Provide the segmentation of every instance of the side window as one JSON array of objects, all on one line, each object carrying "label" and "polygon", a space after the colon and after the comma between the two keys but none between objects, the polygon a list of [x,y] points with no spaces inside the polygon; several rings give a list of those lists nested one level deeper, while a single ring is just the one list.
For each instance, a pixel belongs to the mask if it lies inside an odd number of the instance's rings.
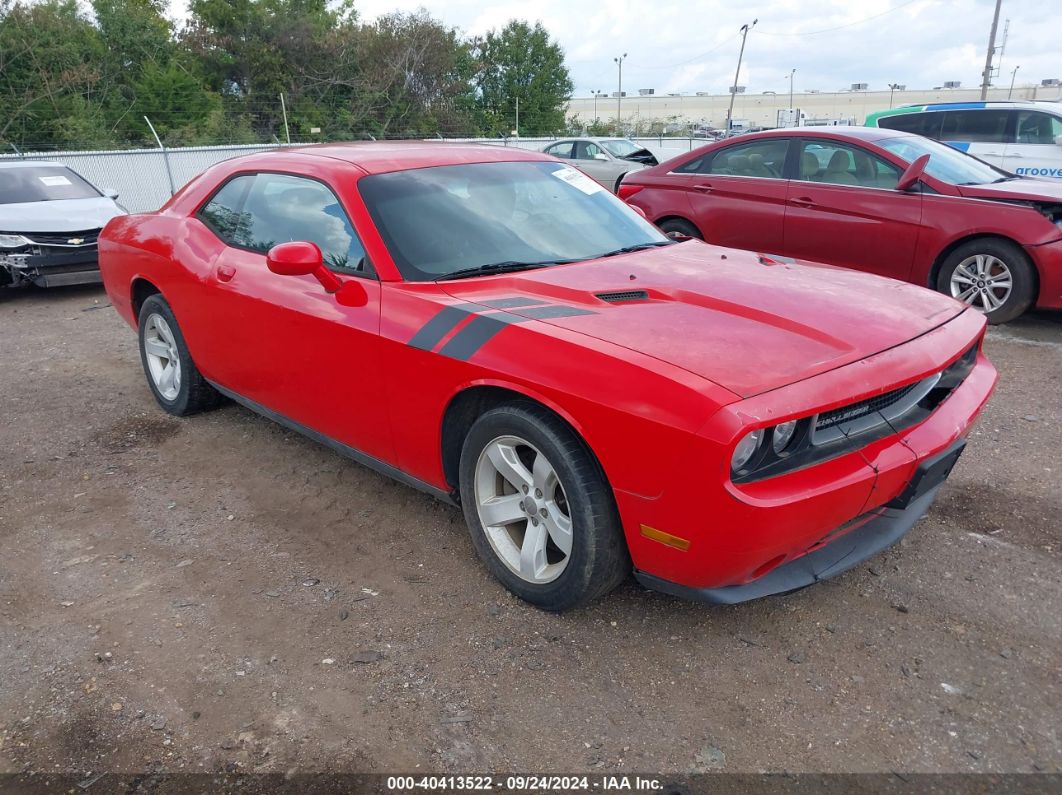
[{"label": "side window", "polygon": [[594,159],[596,155],[601,153],[601,149],[596,143],[579,141],[576,145],[576,159],[580,159],[587,160]]},{"label": "side window", "polygon": [[237,177],[227,182],[198,213],[199,217],[213,230],[215,234],[227,243],[233,243],[240,234],[240,228],[247,224],[241,213],[248,190],[255,177],[251,175]]},{"label": "side window", "polygon": [[988,109],[982,110],[972,109],[968,110],[942,111],[944,117],[940,135],[941,140],[955,142],[979,142],[1004,143],[1007,139],[1007,125],[1010,111]]},{"label": "side window", "polygon": [[804,143],[800,161],[800,180],[832,184],[889,189],[894,188],[901,173],[900,169],[861,148],[839,143],[822,141]]},{"label": "side window", "polygon": [[1016,131],[1016,142],[1020,144],[1054,144],[1056,137],[1062,136],[1062,118],[1038,111],[1021,111],[1018,115]]},{"label": "side window", "polygon": [[766,178],[782,178],[785,160],[789,143],[788,139],[773,139],[773,138],[731,146],[716,152],[712,158],[701,163],[696,173],[723,175],[748,176]]},{"label": "side window", "polygon": [[938,112],[918,112],[899,114],[878,119],[878,127],[925,136],[933,138],[939,138],[942,113]]},{"label": "side window", "polygon": [[574,142],[569,141],[556,144],[546,149],[546,153],[556,157],[570,159],[573,157]]},{"label": "side window", "polygon": [[672,173],[702,173],[702,169],[707,169],[707,164],[711,158],[711,154],[698,156],[673,169]]}]

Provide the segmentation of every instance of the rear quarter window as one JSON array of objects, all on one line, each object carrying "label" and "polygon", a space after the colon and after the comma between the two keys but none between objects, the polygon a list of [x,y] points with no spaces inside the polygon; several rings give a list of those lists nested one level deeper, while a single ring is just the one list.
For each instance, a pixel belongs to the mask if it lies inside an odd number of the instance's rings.
[{"label": "rear quarter window", "polygon": [[921,135],[935,139],[939,137],[942,113],[938,112],[922,112],[918,113],[906,113],[883,117],[877,120],[878,127],[909,133]]}]

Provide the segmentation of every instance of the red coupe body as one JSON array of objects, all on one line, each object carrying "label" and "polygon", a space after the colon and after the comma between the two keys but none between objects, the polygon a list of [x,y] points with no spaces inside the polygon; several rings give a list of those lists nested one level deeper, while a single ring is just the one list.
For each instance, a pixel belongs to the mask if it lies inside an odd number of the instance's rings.
[{"label": "red coupe body", "polygon": [[[562,419],[591,450],[611,490],[635,570],[652,587],[724,602],[792,588],[850,567],[854,560],[792,580],[802,561],[875,520],[901,517],[907,528],[924,512],[996,381],[995,370],[980,352],[985,318],[955,300],[911,285],[817,264],[775,259],[695,241],[521,272],[442,281],[405,280],[358,187],[371,175],[455,165],[557,161],[532,151],[463,145],[369,144],[319,146],[254,155],[221,163],[194,180],[157,213],[116,218],[105,228],[100,244],[102,276],[114,307],[134,329],[145,297],[159,293],[170,303],[199,372],[221,392],[440,498],[459,500],[458,465],[466,429],[484,408],[515,397],[532,401]],[[262,173],[294,175],[321,182],[333,191],[363,244],[372,272],[336,271],[344,290],[330,295],[313,276],[282,276],[267,269],[265,254],[226,244],[199,212],[235,176]],[[838,422],[929,379],[939,386],[918,414],[764,478],[735,478],[730,467],[736,444],[751,431],[796,419],[834,417]],[[789,572],[788,587],[760,586],[775,569]],[[763,248],[778,251],[783,233]]]},{"label": "red coupe body", "polygon": [[[1062,182],[1009,176],[985,170],[993,181],[987,184],[956,184],[943,178],[948,171],[925,172],[915,190],[895,190],[897,180],[911,162],[903,157],[910,142],[925,139],[878,128],[802,128],[777,130],[741,136],[708,145],[648,169],[628,175],[619,194],[658,225],[679,219],[692,224],[703,239],[718,244],[812,260],[874,273],[937,289],[940,267],[957,247],[976,239],[992,238],[1018,245],[1035,268],[1031,299],[1040,307],[1062,309]],[[933,143],[950,156],[978,162]]]}]

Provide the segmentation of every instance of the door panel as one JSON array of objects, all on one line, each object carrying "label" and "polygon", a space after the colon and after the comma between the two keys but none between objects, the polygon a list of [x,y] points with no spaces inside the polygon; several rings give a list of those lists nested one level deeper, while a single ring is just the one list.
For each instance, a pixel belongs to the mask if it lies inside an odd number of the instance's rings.
[{"label": "door panel", "polygon": [[853,268],[899,279],[909,278],[921,228],[922,216],[922,194],[917,192],[900,192],[892,189],[899,175],[899,169],[858,147],[823,140],[804,143],[799,161],[799,177],[789,183],[783,253],[790,256]]},{"label": "door panel", "polygon": [[[394,461],[381,381],[380,342],[380,285],[375,279],[356,276],[361,243],[333,193],[320,182],[284,175],[258,173],[239,214],[240,220],[227,246],[216,259],[204,293],[212,318],[219,384],[244,397],[313,430],[382,460]],[[327,264],[344,278],[356,278],[368,296],[365,306],[343,307],[311,276],[280,276],[268,271],[264,252],[272,245],[294,239],[311,240],[321,248]]]},{"label": "door panel", "polygon": [[788,183],[782,176],[789,139],[773,138],[764,140],[734,145],[715,151],[710,159],[702,158],[689,162],[692,170],[682,175],[685,185],[694,221],[710,243],[760,251],[764,253],[781,253]]}]

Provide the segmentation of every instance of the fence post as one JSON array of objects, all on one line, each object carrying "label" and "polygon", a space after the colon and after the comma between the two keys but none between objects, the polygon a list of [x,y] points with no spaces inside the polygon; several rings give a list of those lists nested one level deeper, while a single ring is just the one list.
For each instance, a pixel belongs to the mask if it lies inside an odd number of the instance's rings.
[{"label": "fence post", "polygon": [[175,186],[167,150],[163,145],[160,138],[152,124],[145,114],[144,118],[154,136],[157,143],[162,153],[170,189],[171,197],[175,194]]}]

